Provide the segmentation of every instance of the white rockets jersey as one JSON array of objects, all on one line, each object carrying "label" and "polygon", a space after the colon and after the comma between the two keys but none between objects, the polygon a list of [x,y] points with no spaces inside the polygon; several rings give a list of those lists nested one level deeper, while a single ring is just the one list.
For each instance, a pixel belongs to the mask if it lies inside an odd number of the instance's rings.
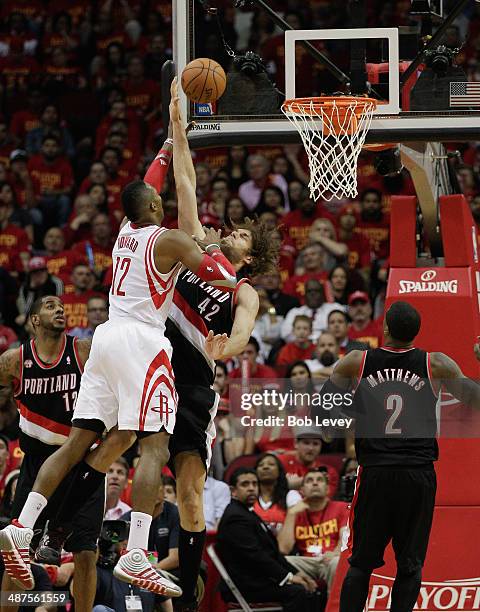
[{"label": "white rockets jersey", "polygon": [[128,222],[120,231],[112,252],[113,268],[113,276],[109,299],[109,316],[111,320],[128,317],[150,324],[164,331],[166,319],[170,310],[177,278],[183,266],[180,262],[174,266],[170,272],[161,274],[156,268],[154,261],[154,248],[157,238],[163,233],[170,230],[155,225],[141,226]]}]

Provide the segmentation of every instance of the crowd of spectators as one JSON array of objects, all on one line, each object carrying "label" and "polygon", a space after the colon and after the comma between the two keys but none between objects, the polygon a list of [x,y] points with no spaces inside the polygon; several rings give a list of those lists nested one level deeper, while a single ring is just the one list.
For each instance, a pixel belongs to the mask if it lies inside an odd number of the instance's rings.
[{"label": "crowd of spectators", "polygon": [[[211,531],[242,514],[239,503],[252,508],[280,543],[275,555],[282,571],[295,567],[292,551],[319,561],[307,576],[331,584],[332,572],[323,566],[338,553],[339,534],[345,523],[344,503],[350,500],[356,466],[353,440],[306,429],[295,430],[286,426],[240,428],[229,400],[229,387],[248,373],[251,379],[274,380],[279,388],[304,394],[292,409],[299,418],[308,415],[308,397],[321,387],[337,361],[351,349],[381,346],[383,308],[389,263],[389,211],[391,194],[415,194],[413,182],[405,169],[397,177],[382,177],[375,171],[373,153],[361,154],[358,171],[359,196],[354,200],[312,201],[307,190],[308,166],[300,145],[211,147],[194,153],[199,214],[203,223],[221,228],[227,219],[240,224],[246,216],[255,215],[277,230],[281,248],[277,269],[252,280],[261,303],[252,337],[240,356],[217,366],[215,387],[222,397],[216,419],[217,437],[204,496],[207,525]],[[68,333],[87,339],[108,316],[108,291],[112,275],[111,251],[122,216],[119,193],[129,181],[141,177],[167,134],[161,118],[160,84],[162,63],[172,56],[171,0],[4,0],[0,12],[0,353],[31,338],[27,311],[39,295],[60,295],[65,305]],[[283,89],[283,38],[262,12],[235,11],[232,3],[220,2],[226,39],[235,50],[250,49],[261,55],[278,87]],[[17,444],[18,424],[13,400],[4,389],[0,390],[0,500],[2,517],[9,517],[22,454]],[[346,18],[346,3],[332,11],[327,1],[298,3],[276,0],[271,3],[293,27],[341,27]],[[447,30],[447,44],[454,48],[469,35],[458,59],[472,80],[477,79],[480,23],[479,3]],[[480,144],[458,143],[464,161],[450,161],[469,204],[480,227]],[[129,484],[135,461],[133,452],[110,467],[106,520],[128,519]],[[196,23],[203,33],[196,41],[196,55],[216,58],[228,69],[230,60],[221,43],[215,20],[199,9]],[[377,27],[409,23],[409,2],[369,2],[368,23]],[[158,505],[159,534],[175,530],[175,480],[166,474]],[[329,75],[302,52],[297,67],[310,96],[319,80],[327,90]],[[175,536],[160,543],[153,534],[152,545],[166,569],[176,570]],[[173,180],[170,176],[163,189],[166,227],[176,227],[177,210]],[[242,481],[240,473],[230,482],[231,466],[246,455],[254,457]],[[306,512],[317,525],[305,544],[302,528]],[[321,536],[322,526],[336,518],[337,539]],[[236,510],[221,518],[231,496],[224,478],[236,494]],[[310,591],[311,581],[292,585],[294,601],[301,586]],[[272,415],[271,407],[260,406],[257,417]],[[97,603],[117,610],[113,599]],[[51,579],[64,584],[66,572]]]}]

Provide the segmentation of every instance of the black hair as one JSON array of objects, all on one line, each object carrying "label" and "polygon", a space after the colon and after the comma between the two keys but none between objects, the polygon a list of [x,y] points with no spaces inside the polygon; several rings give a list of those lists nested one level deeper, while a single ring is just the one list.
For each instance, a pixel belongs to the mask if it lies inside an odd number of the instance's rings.
[{"label": "black hair", "polygon": [[260,352],[260,348],[259,343],[255,337],[254,336],[250,336],[249,341],[248,339],[247,345],[250,344],[254,346],[258,354]]},{"label": "black hair", "polygon": [[56,297],[54,296],[41,296],[36,299],[31,306],[28,312],[28,317],[39,314],[40,311],[42,307],[44,299],[48,297]]},{"label": "black hair", "polygon": [[307,388],[305,392],[310,394],[314,392],[315,388],[313,384],[312,375],[310,369],[305,361],[301,360],[297,360],[289,365],[285,373],[286,391],[293,390],[291,379],[293,370],[298,366],[305,368],[308,374],[309,382]]},{"label": "black hair", "polygon": [[226,363],[220,360],[217,360],[214,365],[224,371],[225,376],[228,376],[228,371]]},{"label": "black hair", "polygon": [[117,158],[119,165],[122,163],[122,155],[120,151],[116,148],[111,146],[107,146],[102,149],[102,150],[100,154],[100,160],[101,162],[104,155],[107,151],[113,151],[115,154]]},{"label": "black hair", "polygon": [[170,485],[168,486],[172,486],[173,489],[176,494],[176,480],[172,477],[165,474],[162,474],[162,482],[164,487]]},{"label": "black hair", "polygon": [[321,466],[317,467],[310,467],[304,475],[302,483],[303,482],[304,482],[307,475],[311,473],[320,473],[324,475],[327,485],[329,482],[329,478],[328,469],[324,466]]},{"label": "black hair", "polygon": [[280,203],[279,205],[283,208],[285,208],[285,195],[283,191],[279,187],[275,185],[267,185],[262,192],[259,202],[254,210],[254,214],[259,215],[265,212],[276,212],[275,209],[272,209],[267,206],[265,200],[265,193],[267,190],[271,190],[275,192],[280,198]]},{"label": "black hair", "polygon": [[395,340],[408,343],[412,341],[418,335],[421,324],[421,317],[418,311],[412,306],[406,302],[398,301],[393,303],[386,313],[386,321],[390,336]]},{"label": "black hair", "polygon": [[242,475],[247,474],[252,474],[256,476],[256,472],[255,469],[243,466],[236,469],[232,474],[230,478],[230,483],[229,481],[230,486],[235,487],[237,486],[238,480]]},{"label": "black hair", "polygon": [[360,202],[362,202],[366,196],[367,194],[372,193],[376,195],[381,203],[382,201],[382,194],[378,189],[372,188],[367,188],[361,193],[360,198]]},{"label": "black hair", "polygon": [[[349,317],[348,313],[342,310],[337,309],[335,310],[330,311],[327,317],[327,325],[329,324],[330,320],[330,316],[333,314],[340,314],[344,317],[345,321],[347,324],[351,322],[351,318]],[[327,329],[324,331],[328,331],[328,327]]]},{"label": "black hair", "polygon": [[[255,472],[258,468],[258,466],[263,459],[267,457],[272,457],[276,462],[279,474],[274,486],[272,497],[272,503],[277,505],[286,510],[286,498],[289,491],[289,486],[284,467],[275,454],[267,452],[260,455],[255,464]],[[259,479],[259,490],[261,493],[261,484]]]},{"label": "black hair", "polygon": [[151,199],[147,184],[142,180],[136,180],[129,183],[123,190],[121,196],[122,207],[127,218],[132,222],[137,222],[141,216]]}]

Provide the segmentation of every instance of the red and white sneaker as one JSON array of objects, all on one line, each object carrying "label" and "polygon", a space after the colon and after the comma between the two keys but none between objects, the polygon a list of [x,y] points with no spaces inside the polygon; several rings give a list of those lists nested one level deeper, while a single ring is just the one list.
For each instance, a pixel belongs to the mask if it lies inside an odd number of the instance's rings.
[{"label": "red and white sneaker", "polygon": [[148,590],[156,594],[171,597],[178,597],[182,595],[182,591],[179,586],[159,574],[151,564],[148,559],[144,551],[140,549],[132,549],[121,556],[113,570],[113,575],[120,580]]},{"label": "red and white sneaker", "polygon": [[10,525],[0,531],[0,550],[5,566],[6,571],[14,583],[23,588],[29,590],[33,589],[34,585],[34,580],[30,565],[30,543],[33,536],[33,529],[22,527],[15,518]]}]

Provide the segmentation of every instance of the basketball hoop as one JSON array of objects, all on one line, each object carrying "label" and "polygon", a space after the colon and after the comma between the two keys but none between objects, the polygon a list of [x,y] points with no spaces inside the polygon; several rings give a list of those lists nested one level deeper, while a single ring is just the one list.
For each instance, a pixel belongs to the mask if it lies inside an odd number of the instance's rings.
[{"label": "basketball hoop", "polygon": [[299,132],[308,157],[310,173],[309,189],[311,198],[329,200],[334,198],[353,197],[357,196],[357,162],[377,104],[375,99],[364,97],[341,96],[337,97],[299,98],[285,101],[282,106],[282,111]]}]

